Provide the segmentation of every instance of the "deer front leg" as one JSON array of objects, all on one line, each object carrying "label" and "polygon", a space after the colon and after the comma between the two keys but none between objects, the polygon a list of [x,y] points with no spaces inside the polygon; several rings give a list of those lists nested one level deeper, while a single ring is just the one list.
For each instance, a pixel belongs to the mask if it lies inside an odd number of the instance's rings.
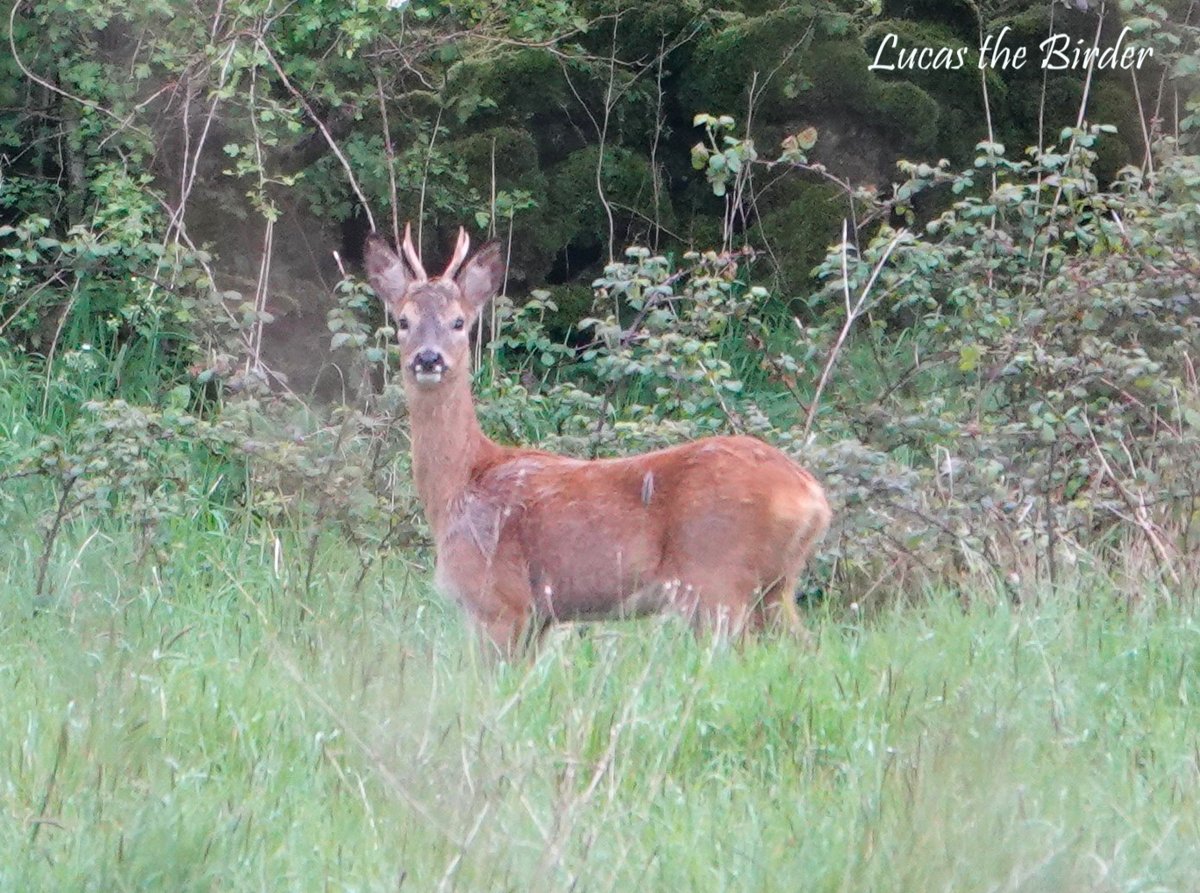
[{"label": "deer front leg", "polygon": [[506,660],[525,653],[536,646],[552,619],[536,609],[527,574],[518,563],[499,566],[492,566],[487,585],[476,591],[474,598],[468,599],[467,606],[486,647]]},{"label": "deer front leg", "polygon": [[475,624],[480,636],[483,648],[504,659],[510,659],[536,648],[552,620],[540,616],[531,610],[512,609],[484,618],[475,618]]}]

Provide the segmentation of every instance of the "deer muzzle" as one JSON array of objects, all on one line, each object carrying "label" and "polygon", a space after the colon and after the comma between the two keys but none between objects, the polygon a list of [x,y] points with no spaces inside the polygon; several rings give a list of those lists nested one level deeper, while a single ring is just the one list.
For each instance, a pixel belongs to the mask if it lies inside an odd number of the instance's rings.
[{"label": "deer muzzle", "polygon": [[420,384],[436,384],[440,382],[447,370],[447,366],[441,353],[433,349],[425,348],[415,354],[410,364],[415,380]]}]

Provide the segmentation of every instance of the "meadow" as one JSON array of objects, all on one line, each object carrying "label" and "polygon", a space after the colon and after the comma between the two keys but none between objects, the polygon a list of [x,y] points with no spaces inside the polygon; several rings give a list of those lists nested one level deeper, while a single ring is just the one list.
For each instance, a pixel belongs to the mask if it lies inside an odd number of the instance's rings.
[{"label": "meadow", "polygon": [[[572,0],[356,2],[17,0],[6,17],[0,73],[0,891],[843,891],[847,893],[1189,893],[1200,888],[1200,293],[1200,69],[1193,2],[801,3]],[[798,592],[807,638],[772,632],[737,643],[696,635],[672,619],[557,627],[535,652],[505,663],[479,647],[460,612],[433,590],[430,532],[415,501],[394,326],[361,274],[368,232],[397,241],[408,223],[427,258],[446,258],[459,227],[502,244],[508,277],[475,342],[480,425],[495,439],[582,457],[630,454],[723,432],[756,435],[793,456],[825,483],[836,519]],[[869,64],[886,34],[918,47],[962,46],[1003,29],[1033,47],[1055,33],[1096,44],[1127,30],[1154,60],[1139,73],[1041,70],[875,73]]]},{"label": "meadow", "polygon": [[474,647],[456,610],[430,591],[427,555],[383,565],[362,585],[342,543],[320,545],[313,596],[299,602],[302,541],[287,533],[241,523],[178,531],[173,561],[139,571],[129,532],[81,525],[66,534],[52,568],[63,595],[33,611],[28,597],[34,539],[8,506],[0,576],[0,802],[0,890],[773,890],[1136,891],[1193,889],[1200,872],[1200,733],[1197,722],[1200,623],[1194,603],[1162,588],[1083,572],[1032,603],[1014,606],[1002,591],[930,592],[867,615],[832,598],[805,612],[811,643],[770,635],[738,647],[702,639],[668,621],[558,629],[534,658],[499,666]]}]

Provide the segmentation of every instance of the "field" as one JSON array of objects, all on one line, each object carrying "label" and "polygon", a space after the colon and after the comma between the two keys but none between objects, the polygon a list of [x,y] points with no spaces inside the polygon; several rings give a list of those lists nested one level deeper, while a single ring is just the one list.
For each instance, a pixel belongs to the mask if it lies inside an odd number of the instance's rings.
[{"label": "field", "polygon": [[[0,892],[355,891],[843,891],[847,893],[1192,893],[1200,890],[1200,53],[1196,2],[802,3],[629,0],[223,0],[219,3],[15,0],[5,18],[0,73]],[[670,619],[556,627],[535,652],[505,662],[481,646],[458,609],[433,589],[434,538],[460,578],[506,551],[489,543],[521,526],[522,567],[545,594],[597,591],[609,570],[594,560],[587,586],[565,587],[547,555],[576,557],[552,536],[612,497],[609,487],[543,486],[518,462],[487,475],[465,395],[469,383],[486,437],[578,458],[632,455],[717,434],[755,435],[799,461],[826,487],[835,522],[797,590],[806,634],[717,641]],[[603,550],[639,585],[655,572],[718,593],[716,552],[762,565],[743,580],[772,580],[803,503],[747,449],[736,466],[646,464],[625,534],[638,545]],[[1044,69],[985,62],[982,41],[1013,46],[1136,47],[1144,67]],[[962,70],[872,64],[891,44],[964,62]],[[543,524],[502,521],[551,502]],[[421,517],[413,466],[435,523]]]},{"label": "field", "polygon": [[53,567],[65,596],[33,613],[28,596],[34,540],[12,526],[4,541],[0,641],[0,799],[0,888],[7,890],[1047,890],[1190,890],[1200,872],[1198,617],[1165,591],[1083,575],[1021,608],[994,594],[931,593],[866,617],[835,600],[807,612],[811,645],[770,637],[738,648],[697,640],[673,623],[647,623],[558,630],[535,661],[500,667],[480,658],[455,612],[430,592],[425,565],[387,566],[350,596],[357,571],[334,540],[320,548],[313,597],[300,606],[300,543],[246,526],[178,533],[176,558],[159,570],[136,570],[131,537],[118,530],[72,528]]}]

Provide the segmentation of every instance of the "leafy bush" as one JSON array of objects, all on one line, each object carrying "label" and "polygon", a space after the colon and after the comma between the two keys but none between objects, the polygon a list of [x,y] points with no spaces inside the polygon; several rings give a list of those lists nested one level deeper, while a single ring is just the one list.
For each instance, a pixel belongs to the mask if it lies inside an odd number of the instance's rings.
[{"label": "leafy bush", "polygon": [[[589,338],[558,376],[540,375],[531,401],[527,374],[497,372],[483,398],[488,420],[517,419],[544,444],[578,454],[628,452],[724,431],[748,431],[780,444],[823,477],[838,506],[838,532],[828,550],[853,592],[909,577],[983,571],[1003,577],[1024,570],[1053,578],[1063,565],[1088,559],[1093,549],[1139,540],[1168,579],[1196,543],[1197,474],[1200,470],[1200,395],[1192,360],[1199,345],[1197,219],[1186,210],[1200,199],[1200,160],[1164,150],[1152,179],[1128,168],[1111,190],[1100,189],[1091,171],[1105,127],[1063,131],[1063,145],[1013,161],[998,144],[981,144],[976,166],[958,173],[941,166],[906,165],[910,178],[879,206],[908,220],[915,230],[882,227],[859,251],[850,242],[836,246],[817,270],[825,285],[811,305],[827,309],[790,344],[790,323],[764,289],[748,286],[740,254],[689,254],[679,264],[636,248],[597,281],[597,307],[609,311],[580,323]],[[548,351],[534,315],[518,314],[506,322],[501,366],[534,345],[546,364],[566,359],[562,348]],[[852,355],[877,357],[876,370],[831,377],[828,391],[811,394],[823,354],[831,371],[843,336]],[[948,189],[958,200],[922,227],[911,209],[924,192]]]},{"label": "leafy bush", "polygon": [[[854,185],[817,161],[818,128],[796,118],[836,101],[900,145],[935,148],[965,101],[959,82],[952,101],[933,84],[864,76],[863,22],[833,4],[772,11],[752,2],[714,13],[689,4],[585,21],[570,4],[294,5],[266,24],[255,2],[228,3],[212,14],[167,1],[137,12],[118,2],[20,5],[12,22],[24,100],[45,112],[9,114],[0,190],[0,328],[4,361],[31,372],[26,410],[46,431],[4,444],[5,490],[42,481],[33,511],[44,517],[40,593],[63,525],[100,518],[142,530],[143,556],[162,561],[172,527],[229,508],[247,523],[299,525],[313,545],[329,529],[351,544],[365,568],[395,545],[421,541],[406,468],[403,407],[388,372],[389,332],[368,290],[341,269],[328,319],[332,347],[353,355],[354,407],[314,411],[263,360],[264,331],[277,312],[280,268],[336,236],[284,228],[315,217],[343,223],[352,242],[360,214],[386,230],[411,209],[434,239],[462,221],[529,241],[514,253],[519,283],[556,282],[519,307],[501,304],[481,383],[481,416],[496,436],[585,456],[640,450],[727,430],[755,433],[781,445],[825,479],[840,518],[820,569],[853,599],[895,591],[915,576],[952,580],[966,573],[1047,576],[1116,547],[1143,551],[1168,580],[1195,549],[1198,395],[1196,373],[1200,171],[1195,150],[1197,57],[1183,29],[1156,5],[1130,0],[1124,19],[1150,43],[1180,98],[1172,132],[1131,114],[1127,87],[1098,79],[1094,105],[1127,132],[1084,122],[1037,149],[1013,154],[991,135],[968,164],[903,162],[898,186]],[[692,117],[703,97],[740,97],[755,78],[750,50],[762,36],[779,68],[757,117],[785,135],[781,154],[769,158],[761,124],[739,133],[728,103]],[[996,114],[997,134],[1021,132],[1022,97],[989,80],[1007,115]],[[620,240],[637,235],[657,248],[632,248],[594,280],[594,301],[572,277],[592,275]],[[623,36],[639,20],[666,30],[627,38],[660,54],[625,58]],[[1097,173],[1135,155],[1141,138],[1147,155],[1107,184]],[[674,227],[706,238],[696,251],[669,236]],[[782,265],[752,247],[764,239],[789,255]],[[1047,82],[1075,102],[1082,86]],[[546,86],[545,96],[517,95],[528,82]],[[391,40],[399,16],[411,43]],[[199,232],[228,253],[215,258]]]}]

